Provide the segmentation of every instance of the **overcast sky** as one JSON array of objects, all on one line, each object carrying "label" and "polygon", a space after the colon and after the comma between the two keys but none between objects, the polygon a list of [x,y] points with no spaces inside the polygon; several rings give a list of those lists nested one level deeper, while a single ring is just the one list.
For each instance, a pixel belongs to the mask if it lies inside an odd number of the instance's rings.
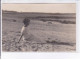
[{"label": "overcast sky", "polygon": [[5,10],[12,11],[25,12],[39,12],[52,13],[76,13],[76,4],[72,3],[74,4],[69,3],[71,4],[2,4],[2,9]]}]

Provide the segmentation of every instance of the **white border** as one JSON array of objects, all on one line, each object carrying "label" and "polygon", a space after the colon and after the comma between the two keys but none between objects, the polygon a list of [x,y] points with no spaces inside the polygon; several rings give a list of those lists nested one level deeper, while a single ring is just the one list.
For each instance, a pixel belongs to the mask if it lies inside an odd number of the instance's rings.
[{"label": "white border", "polygon": [[77,50],[80,54],[80,47],[79,49],[80,45],[80,1],[77,1],[76,7],[77,5],[76,10],[76,44],[77,42],[76,47]]},{"label": "white border", "polygon": [[[2,19],[1,21],[1,15],[2,15],[0,12],[0,29],[1,29],[1,23]],[[1,41],[1,34],[0,35],[0,50],[1,48],[1,44],[2,46]],[[1,13],[1,0],[0,1],[0,11]],[[0,51],[0,59],[1,57],[1,49]],[[1,32],[1,30],[0,30],[0,34]]]},{"label": "white border", "polygon": [[3,3],[75,3],[77,1],[75,0],[2,0]]},{"label": "white border", "polygon": [[1,1],[1,58],[2,56],[2,0]]},{"label": "white border", "polygon": [[80,58],[80,54],[78,53],[45,53],[47,52],[43,53],[45,52],[41,53],[33,53],[35,52],[29,53],[30,52],[26,53],[25,52],[21,53],[22,52],[18,53],[17,52],[15,53],[6,53],[8,52],[2,54],[2,59],[73,59]]},{"label": "white border", "polygon": [[[77,12],[76,10],[77,14],[76,17],[77,15],[76,24],[76,35],[77,45],[76,49],[77,47],[77,52],[75,53],[67,53],[69,52],[65,53],[66,52],[60,53],[59,52],[57,53],[52,52],[54,53],[50,52],[52,53],[47,52],[49,53],[43,53],[45,52],[41,53],[36,52],[38,53],[32,52],[33,53],[25,52],[18,52],[20,53],[16,52],[12,52],[14,53],[10,52],[2,52],[2,54],[1,58],[4,59],[46,59],[44,58],[49,59],[54,59],[52,58],[58,59],[63,58],[61,59],[66,59],[70,58],[71,59],[75,59],[80,58],[80,52],[79,54],[80,50],[80,19],[79,21],[80,17],[80,10],[79,5],[80,7],[80,1],[74,2],[76,1],[72,2],[74,1],[70,2],[72,1],[68,2],[70,1],[66,2],[63,1],[61,2],[59,0],[55,2],[52,2],[50,0],[46,0],[49,1],[50,1],[50,2],[46,2],[49,3],[51,2],[52,3],[77,3]],[[22,0],[17,1],[13,0],[15,1],[11,1],[7,0],[4,2],[4,0],[1,2],[3,3],[29,3],[31,2],[25,2],[25,0],[22,2],[20,1]],[[45,2],[40,2],[38,1],[37,3],[45,3]],[[31,3],[36,3],[35,1]],[[2,37],[2,32],[1,35]],[[28,1],[29,0],[27,0],[27,1]],[[2,21],[1,20],[1,22],[2,22]],[[1,31],[2,31],[2,30],[1,29]],[[1,37],[1,39],[2,39],[2,38]]]}]

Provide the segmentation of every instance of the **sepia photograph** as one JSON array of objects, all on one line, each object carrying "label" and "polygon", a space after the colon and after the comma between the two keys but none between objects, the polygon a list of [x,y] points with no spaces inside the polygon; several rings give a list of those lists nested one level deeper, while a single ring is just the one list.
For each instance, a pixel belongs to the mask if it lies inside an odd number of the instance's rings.
[{"label": "sepia photograph", "polygon": [[4,3],[3,5],[2,3],[2,51],[5,52],[76,52],[76,4],[74,3],[60,3],[44,4],[45,3],[41,4],[28,4],[30,3],[26,4],[25,3],[23,4],[8,3]]}]

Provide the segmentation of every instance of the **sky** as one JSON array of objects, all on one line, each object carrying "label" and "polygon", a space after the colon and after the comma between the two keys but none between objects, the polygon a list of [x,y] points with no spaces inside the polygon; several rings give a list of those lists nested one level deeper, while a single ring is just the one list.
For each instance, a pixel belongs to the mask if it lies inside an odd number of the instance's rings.
[{"label": "sky", "polygon": [[68,3],[64,4],[2,4],[2,10],[14,11],[23,12],[38,12],[51,13],[76,13],[76,4],[74,3],[70,4],[72,3]]}]

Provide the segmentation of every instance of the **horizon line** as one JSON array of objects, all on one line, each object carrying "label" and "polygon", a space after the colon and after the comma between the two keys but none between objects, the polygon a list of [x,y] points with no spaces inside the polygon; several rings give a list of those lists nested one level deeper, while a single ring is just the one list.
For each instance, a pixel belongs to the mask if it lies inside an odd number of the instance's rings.
[{"label": "horizon line", "polygon": [[[12,11],[12,12],[18,12],[18,13],[28,13],[28,12],[23,12],[23,11],[2,10],[2,11]],[[29,13],[51,13],[51,12],[29,12]],[[54,12],[58,14],[62,12]],[[76,13],[73,13],[76,14]],[[53,13],[53,12],[52,12]],[[68,12],[67,12],[68,13]],[[72,13],[72,12],[71,13]]]}]

